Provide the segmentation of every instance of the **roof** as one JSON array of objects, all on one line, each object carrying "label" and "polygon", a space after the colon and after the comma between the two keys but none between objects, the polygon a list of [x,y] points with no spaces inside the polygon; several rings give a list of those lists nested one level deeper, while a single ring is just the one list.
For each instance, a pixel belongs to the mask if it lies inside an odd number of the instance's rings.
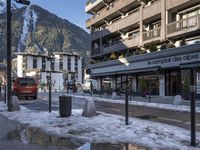
[{"label": "roof", "polygon": [[78,53],[72,52],[71,53],[67,52],[53,52],[54,55],[62,55],[75,56],[80,56]]}]

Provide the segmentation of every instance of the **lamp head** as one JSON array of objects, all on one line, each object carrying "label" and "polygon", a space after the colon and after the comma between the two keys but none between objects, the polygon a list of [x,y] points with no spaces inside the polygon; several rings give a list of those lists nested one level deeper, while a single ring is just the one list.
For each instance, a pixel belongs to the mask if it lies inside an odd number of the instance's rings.
[{"label": "lamp head", "polygon": [[30,5],[30,1],[28,0],[15,0],[16,2],[24,5],[28,5],[26,6]]}]

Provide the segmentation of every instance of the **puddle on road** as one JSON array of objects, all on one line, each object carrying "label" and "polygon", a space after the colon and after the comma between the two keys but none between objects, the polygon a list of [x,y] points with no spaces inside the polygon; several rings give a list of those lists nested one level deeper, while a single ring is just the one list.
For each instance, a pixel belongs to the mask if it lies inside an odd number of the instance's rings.
[{"label": "puddle on road", "polygon": [[[54,135],[49,135],[40,129],[21,126],[19,128],[8,133],[3,139],[4,140],[16,140],[24,143],[25,144],[38,144],[43,146],[46,147],[50,146],[50,145],[58,147],[64,147],[67,149],[71,149],[76,150],[85,144],[88,141],[81,139],[70,137],[69,138],[63,137],[58,137]],[[88,150],[148,150],[145,148],[140,147],[130,144],[120,144],[100,143],[90,143],[90,149],[85,149]]]}]

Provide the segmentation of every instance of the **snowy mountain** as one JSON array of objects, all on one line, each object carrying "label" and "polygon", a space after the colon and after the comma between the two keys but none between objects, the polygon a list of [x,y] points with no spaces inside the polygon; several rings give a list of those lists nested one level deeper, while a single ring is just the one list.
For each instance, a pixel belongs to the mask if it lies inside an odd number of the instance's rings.
[{"label": "snowy mountain", "polygon": [[[6,0],[0,0],[0,13],[6,13]],[[15,10],[19,7],[16,6],[16,2],[13,0],[11,2],[11,10]]]},{"label": "snowy mountain", "polygon": [[[29,5],[31,6],[19,8],[13,11],[12,16],[12,52],[25,52],[23,51],[34,53],[43,53],[45,49],[51,52],[55,51],[68,52],[75,51],[80,53],[85,56],[87,52],[90,48],[90,41],[89,35],[86,31],[75,25],[66,20],[60,18],[46,10],[36,5]],[[6,14],[0,14],[0,50],[2,55],[0,55],[0,61],[5,58],[6,54]],[[2,5],[4,1],[0,0]]]}]

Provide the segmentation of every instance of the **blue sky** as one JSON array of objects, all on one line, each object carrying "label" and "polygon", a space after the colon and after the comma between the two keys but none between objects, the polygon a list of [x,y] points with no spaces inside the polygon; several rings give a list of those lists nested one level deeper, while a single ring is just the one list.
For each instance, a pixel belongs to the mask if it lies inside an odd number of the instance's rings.
[{"label": "blue sky", "polygon": [[85,20],[90,17],[85,12],[85,4],[87,0],[30,0],[31,4],[36,4],[44,8],[62,18],[66,19],[75,24],[81,27],[86,30],[85,25]]}]

